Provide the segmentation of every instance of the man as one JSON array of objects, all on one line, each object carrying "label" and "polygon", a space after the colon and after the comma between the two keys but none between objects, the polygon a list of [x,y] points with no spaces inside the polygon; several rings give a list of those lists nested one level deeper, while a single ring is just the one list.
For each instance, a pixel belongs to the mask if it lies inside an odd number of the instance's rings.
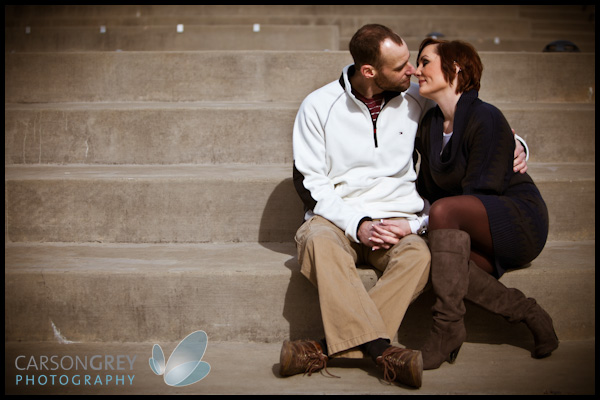
[{"label": "man", "polygon": [[[429,275],[430,253],[426,243],[417,233],[426,225],[426,218],[420,215],[425,205],[415,187],[416,173],[413,161],[414,142],[420,118],[434,104],[418,95],[418,85],[409,82],[415,69],[409,61],[410,54],[407,46],[397,34],[382,25],[366,25],[356,32],[348,45],[355,64],[345,67],[339,79],[313,92],[303,101],[296,118],[293,135],[294,167],[294,183],[306,209],[306,220],[295,235],[301,272],[317,287],[325,335],[323,340],[284,341],[280,357],[280,374],[284,376],[315,372],[325,368],[329,357],[356,357],[369,356],[383,369],[384,379],[419,388],[422,381],[422,358],[420,352],[390,345],[410,304],[424,289]],[[382,271],[382,275],[372,290],[366,290],[356,270],[356,264],[367,264]]]}]

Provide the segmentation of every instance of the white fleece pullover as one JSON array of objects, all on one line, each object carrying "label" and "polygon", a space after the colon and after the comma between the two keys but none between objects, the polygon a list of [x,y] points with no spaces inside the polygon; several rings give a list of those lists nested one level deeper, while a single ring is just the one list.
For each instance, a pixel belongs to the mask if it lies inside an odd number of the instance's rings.
[{"label": "white fleece pullover", "polygon": [[423,115],[434,103],[418,95],[418,85],[414,84],[406,91],[401,93],[386,93],[385,100],[375,125],[367,106],[352,94],[348,71],[353,71],[353,64],[344,68],[341,78],[309,94],[300,106],[295,122],[293,134],[294,176],[295,185],[305,205],[307,219],[317,214],[327,219],[343,230],[352,241],[359,242],[357,231],[360,221],[367,217],[374,219],[404,217],[408,219],[415,233],[422,221],[417,217],[424,207],[424,202],[417,192],[415,183],[416,177],[413,161],[414,143],[418,125]]}]

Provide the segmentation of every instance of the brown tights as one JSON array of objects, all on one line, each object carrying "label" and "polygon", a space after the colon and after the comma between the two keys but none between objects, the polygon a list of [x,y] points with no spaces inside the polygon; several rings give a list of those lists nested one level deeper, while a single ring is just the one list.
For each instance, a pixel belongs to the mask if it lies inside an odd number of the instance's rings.
[{"label": "brown tights", "polygon": [[431,205],[429,216],[429,230],[444,229],[458,229],[466,232],[470,235],[471,241],[471,259],[481,268],[485,271],[491,274],[494,270],[494,256],[493,246],[488,219],[487,212],[483,204],[477,197],[468,195],[455,196],[443,198],[436,201]]}]

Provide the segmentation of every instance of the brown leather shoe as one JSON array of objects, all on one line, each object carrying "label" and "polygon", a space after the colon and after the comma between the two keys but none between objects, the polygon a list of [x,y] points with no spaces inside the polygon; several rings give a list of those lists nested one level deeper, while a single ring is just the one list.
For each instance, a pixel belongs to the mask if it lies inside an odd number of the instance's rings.
[{"label": "brown leather shoe", "polygon": [[280,376],[290,376],[302,373],[310,375],[315,372],[325,369],[328,358],[323,352],[321,345],[317,342],[312,340],[299,340],[291,342],[285,339],[280,354]]},{"label": "brown leather shoe", "polygon": [[384,368],[384,379],[389,382],[397,381],[403,384],[417,388],[421,387],[422,381],[423,363],[421,351],[406,349],[392,346],[385,350],[381,357],[377,357],[377,364]]}]

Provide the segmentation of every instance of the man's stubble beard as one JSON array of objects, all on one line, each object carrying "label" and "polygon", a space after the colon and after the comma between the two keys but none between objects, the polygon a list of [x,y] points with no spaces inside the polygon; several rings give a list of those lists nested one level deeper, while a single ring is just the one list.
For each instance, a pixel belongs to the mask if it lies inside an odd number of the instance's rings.
[{"label": "man's stubble beard", "polygon": [[380,74],[374,78],[374,82],[377,87],[383,91],[388,91],[403,92],[407,90],[410,86],[410,79],[403,83],[395,85],[389,82],[389,80],[384,77],[382,78]]}]

